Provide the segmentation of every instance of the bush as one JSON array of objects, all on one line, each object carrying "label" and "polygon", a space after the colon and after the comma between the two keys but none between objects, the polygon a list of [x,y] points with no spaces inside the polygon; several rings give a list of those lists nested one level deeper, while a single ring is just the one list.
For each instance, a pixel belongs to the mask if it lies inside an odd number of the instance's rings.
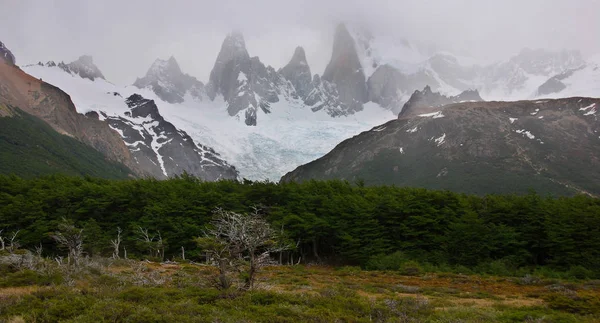
[{"label": "bush", "polygon": [[418,262],[413,261],[409,261],[402,264],[400,269],[400,273],[403,275],[412,276],[417,276],[421,274],[422,274],[423,270],[421,266]]},{"label": "bush", "polygon": [[586,279],[593,278],[594,276],[594,272],[582,266],[577,265],[579,266],[572,266],[568,272],[567,271],[567,275],[569,278],[578,279]]},{"label": "bush", "polygon": [[399,270],[405,262],[409,261],[408,260],[405,254],[399,251],[398,251],[388,255],[378,255],[371,258],[366,264],[365,268],[369,270]]}]

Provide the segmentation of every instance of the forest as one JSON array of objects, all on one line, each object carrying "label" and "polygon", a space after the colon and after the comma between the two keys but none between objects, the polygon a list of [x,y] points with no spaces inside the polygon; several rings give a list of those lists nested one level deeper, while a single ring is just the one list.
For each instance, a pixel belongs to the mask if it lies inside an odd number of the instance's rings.
[{"label": "forest", "polygon": [[[309,181],[302,184],[241,181],[204,182],[187,174],[161,182],[153,179],[115,180],[54,175],[33,179],[23,179],[16,176],[0,176],[0,228],[5,234],[18,232],[16,239],[23,249],[42,248],[45,255],[53,256],[64,253],[49,236],[63,220],[83,230],[85,255],[110,256],[112,239],[121,231],[122,245],[132,259],[158,258],[162,260],[180,258],[183,249],[190,260],[203,261],[203,252],[194,241],[204,233],[216,208],[244,214],[256,209],[293,244],[294,248],[274,256],[283,262],[362,266],[366,268],[382,269],[399,258],[433,266],[459,266],[471,269],[500,266],[508,270],[547,268],[565,271],[575,268],[591,278],[600,276],[600,199],[584,196],[552,198],[540,196],[532,192],[526,195],[498,195],[478,196],[459,194],[451,192],[389,186],[367,187],[360,182],[334,181]],[[160,243],[154,250],[151,243]]]}]

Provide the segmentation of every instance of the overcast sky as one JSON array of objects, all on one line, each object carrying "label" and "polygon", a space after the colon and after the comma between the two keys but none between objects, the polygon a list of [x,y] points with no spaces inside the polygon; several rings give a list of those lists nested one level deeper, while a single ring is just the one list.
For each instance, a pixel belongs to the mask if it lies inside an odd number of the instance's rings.
[{"label": "overcast sky", "polygon": [[506,58],[523,48],[578,49],[587,57],[600,52],[600,0],[412,0],[408,1],[396,0],[194,0],[0,0],[0,39],[16,55],[18,65],[51,60],[70,62],[83,54],[91,54],[99,67],[110,81],[121,84],[130,84],[139,76],[143,76],[155,58],[167,58],[173,54],[185,72],[206,81],[226,33],[235,30],[243,31],[250,56],[260,56],[262,63],[278,68],[286,64],[298,44],[304,47],[313,73],[322,73],[329,59],[335,23],[342,21],[368,26],[374,33],[385,32],[400,38],[434,45],[441,49],[470,54],[488,60]]}]

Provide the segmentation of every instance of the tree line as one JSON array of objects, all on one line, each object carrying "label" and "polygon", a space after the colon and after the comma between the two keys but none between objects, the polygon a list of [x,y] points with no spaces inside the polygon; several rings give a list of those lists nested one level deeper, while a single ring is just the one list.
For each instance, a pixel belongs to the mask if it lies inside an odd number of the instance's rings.
[{"label": "tree line", "polygon": [[475,196],[443,191],[387,186],[366,187],[359,182],[335,181],[310,181],[302,183],[283,183],[240,181],[204,182],[186,174],[162,182],[154,179],[119,180],[54,175],[32,179],[23,179],[16,176],[0,176],[0,236],[16,239],[21,247],[32,250],[39,248],[49,255],[64,253],[52,233],[65,221],[83,230],[83,253],[90,256],[115,256],[115,250],[127,253],[128,257],[169,259],[182,256],[200,261],[207,255],[197,242],[210,228],[215,209],[244,213],[260,212],[275,230],[284,237],[290,247],[271,256],[284,263],[311,262],[364,266],[375,257],[401,252],[408,257],[421,262],[472,267],[499,260],[516,268],[545,266],[560,269],[581,266],[600,275],[600,200],[587,196],[561,197],[557,198],[540,196],[536,194]]}]

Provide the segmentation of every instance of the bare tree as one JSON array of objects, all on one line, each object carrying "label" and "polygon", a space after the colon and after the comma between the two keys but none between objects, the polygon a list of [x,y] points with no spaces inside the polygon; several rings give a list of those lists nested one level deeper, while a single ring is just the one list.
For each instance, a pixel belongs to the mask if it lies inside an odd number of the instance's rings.
[{"label": "bare tree", "polygon": [[13,231],[10,237],[8,239],[8,245],[7,249],[12,253],[13,252],[20,247],[20,244],[16,239],[17,236],[20,231],[21,230],[18,230],[14,232]]},{"label": "bare tree", "polygon": [[120,257],[119,255],[121,240],[122,242],[121,237],[122,229],[119,227],[117,227],[117,235],[116,239],[112,240],[111,239],[111,244],[113,247],[113,251],[112,258],[115,259],[119,259]]},{"label": "bare tree", "polygon": [[289,249],[289,245],[281,242],[281,237],[259,213],[259,210],[255,208],[252,214],[243,214],[217,209],[210,228],[205,233],[205,237],[198,239],[199,245],[206,250],[208,255],[219,269],[221,287],[226,288],[230,285],[226,285],[227,272],[233,268],[241,272],[245,278],[243,289],[253,289],[257,272],[263,267],[271,263],[270,254]]},{"label": "bare tree", "polygon": [[2,234],[4,230],[2,230],[4,229],[0,230],[0,250],[5,250],[5,238]]},{"label": "bare tree", "polygon": [[164,242],[162,237],[160,231],[157,231],[157,235],[150,235],[149,230],[138,225],[138,240],[141,247],[148,250],[150,257],[155,257],[163,259],[164,257],[165,242]]},{"label": "bare tree", "polygon": [[83,252],[83,229],[76,228],[75,226],[67,223],[64,220],[63,223],[59,224],[58,229],[51,237],[60,245],[68,249],[68,263],[79,267],[80,262]]}]

